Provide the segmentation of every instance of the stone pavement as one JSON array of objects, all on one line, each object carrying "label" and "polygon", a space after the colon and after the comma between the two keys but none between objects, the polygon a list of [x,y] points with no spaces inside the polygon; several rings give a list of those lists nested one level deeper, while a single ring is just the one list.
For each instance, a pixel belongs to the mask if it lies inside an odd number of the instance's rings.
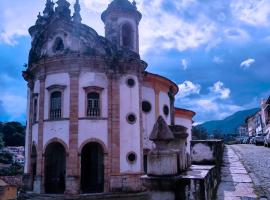
[{"label": "stone pavement", "polygon": [[248,173],[243,165],[240,161],[238,156],[236,155],[234,151],[230,146],[226,146],[225,149],[223,158],[223,162],[221,178],[221,182],[217,192],[217,200],[247,200],[256,199],[258,198],[256,194],[255,195],[254,185]]}]

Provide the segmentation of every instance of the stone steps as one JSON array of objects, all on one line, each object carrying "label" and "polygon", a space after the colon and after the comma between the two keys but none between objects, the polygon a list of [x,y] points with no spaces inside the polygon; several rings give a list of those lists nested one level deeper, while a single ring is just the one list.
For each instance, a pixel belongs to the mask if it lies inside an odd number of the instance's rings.
[{"label": "stone steps", "polygon": [[112,193],[94,194],[84,194],[71,196],[61,195],[56,195],[38,194],[29,193],[25,194],[21,194],[18,200],[148,200],[148,193]]}]

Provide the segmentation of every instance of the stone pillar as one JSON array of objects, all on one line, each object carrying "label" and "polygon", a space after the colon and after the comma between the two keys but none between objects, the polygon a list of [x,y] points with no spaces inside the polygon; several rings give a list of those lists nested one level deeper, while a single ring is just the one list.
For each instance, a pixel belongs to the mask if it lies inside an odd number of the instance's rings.
[{"label": "stone pillar", "polygon": [[144,134],[143,119],[142,106],[142,84],[143,80],[141,76],[140,75],[138,79],[139,81],[139,98],[140,104],[139,102],[140,108],[139,107],[140,113],[140,117],[139,115],[140,119],[139,121],[140,125],[140,142],[141,158],[141,172],[143,175],[144,171],[144,161],[143,163],[144,157]]},{"label": "stone pillar", "polygon": [[174,140],[174,136],[163,118],[160,116],[154,126],[153,130],[150,136],[150,140],[154,141],[156,148],[150,151],[148,155],[147,175],[142,177],[143,185],[149,190],[150,198],[152,200],[158,200],[162,199],[171,200],[175,200],[176,198],[174,189],[175,185],[175,178],[178,174],[177,153],[169,148],[169,143]]},{"label": "stone pillar", "polygon": [[38,131],[38,135],[37,154],[37,173],[34,183],[34,192],[37,193],[43,193],[44,191],[43,176],[44,178],[44,166],[43,147],[43,138],[44,118],[44,107],[45,87],[45,80],[46,76],[44,75],[43,75],[39,77],[40,84],[39,95],[39,104]]},{"label": "stone pillar", "polygon": [[170,111],[171,125],[175,125],[175,110],[174,106],[175,100],[173,89],[172,85],[169,90],[168,94],[170,101]]},{"label": "stone pillar", "polygon": [[159,97],[160,91],[157,87],[153,88],[155,89],[155,112],[156,120],[157,120],[160,114],[159,111]]},{"label": "stone pillar", "polygon": [[25,167],[25,172],[23,177],[24,189],[28,191],[34,190],[33,189],[33,178],[31,162],[32,138],[32,134],[33,114],[33,96],[34,84],[33,80],[29,80],[28,83],[28,107],[27,111],[28,115],[27,122],[27,126],[25,146],[25,162],[26,160]]},{"label": "stone pillar", "polygon": [[108,74],[109,85],[108,88],[108,134],[109,138],[108,142],[109,154],[109,163],[111,167],[108,174],[104,175],[110,177],[110,181],[109,186],[112,191],[115,184],[118,180],[117,176],[121,175],[120,174],[120,104],[119,106],[120,101],[119,80],[119,75],[115,74]]},{"label": "stone pillar", "polygon": [[66,189],[65,193],[68,194],[78,194],[79,192],[80,185],[79,176],[79,167],[80,167],[78,151],[78,106],[79,84],[79,72],[71,72],[69,73],[70,77],[70,105],[69,136],[69,152],[67,152],[68,155],[67,160],[67,164],[66,185]]},{"label": "stone pillar", "polygon": [[189,160],[187,151],[186,150],[187,136],[188,138],[187,128],[183,126],[179,125],[175,125],[173,126],[169,126],[174,135],[175,139],[169,143],[170,147],[176,151],[178,155],[178,171],[181,172],[182,172],[188,169],[190,166],[191,165]]}]

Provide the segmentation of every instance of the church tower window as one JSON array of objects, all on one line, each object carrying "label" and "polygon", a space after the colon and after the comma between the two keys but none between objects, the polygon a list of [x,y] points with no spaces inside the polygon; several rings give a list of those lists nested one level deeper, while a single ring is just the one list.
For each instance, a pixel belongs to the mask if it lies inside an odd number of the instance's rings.
[{"label": "church tower window", "polygon": [[60,119],[62,115],[61,105],[62,103],[61,104],[62,97],[62,93],[58,91],[56,91],[51,94],[50,105],[50,119]]},{"label": "church tower window", "polygon": [[63,40],[59,37],[58,36],[55,40],[53,48],[53,50],[55,53],[60,52],[62,52],[64,49],[64,44]]},{"label": "church tower window", "polygon": [[99,117],[100,115],[100,94],[96,92],[90,92],[92,93],[88,93],[87,98],[87,116],[90,117]]},{"label": "church tower window", "polygon": [[132,50],[133,48],[133,31],[131,25],[127,23],[125,23],[122,27],[122,46],[126,47]]}]

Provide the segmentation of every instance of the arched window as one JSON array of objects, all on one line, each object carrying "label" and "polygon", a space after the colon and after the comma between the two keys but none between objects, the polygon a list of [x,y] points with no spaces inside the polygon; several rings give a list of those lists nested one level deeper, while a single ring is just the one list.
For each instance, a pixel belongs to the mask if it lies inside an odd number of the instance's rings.
[{"label": "arched window", "polygon": [[87,116],[90,117],[99,117],[100,115],[100,94],[96,92],[91,92],[87,94]]},{"label": "arched window", "polygon": [[53,48],[54,53],[55,52],[62,52],[64,49],[64,44],[63,40],[59,37],[58,36],[55,40]]},{"label": "arched window", "polygon": [[133,32],[132,28],[130,24],[127,23],[123,25],[122,28],[122,45],[125,47],[129,47],[127,48],[133,49]]},{"label": "arched window", "polygon": [[61,103],[62,93],[58,91],[51,93],[50,106],[50,119],[60,119],[62,115],[61,107],[62,101]]}]

